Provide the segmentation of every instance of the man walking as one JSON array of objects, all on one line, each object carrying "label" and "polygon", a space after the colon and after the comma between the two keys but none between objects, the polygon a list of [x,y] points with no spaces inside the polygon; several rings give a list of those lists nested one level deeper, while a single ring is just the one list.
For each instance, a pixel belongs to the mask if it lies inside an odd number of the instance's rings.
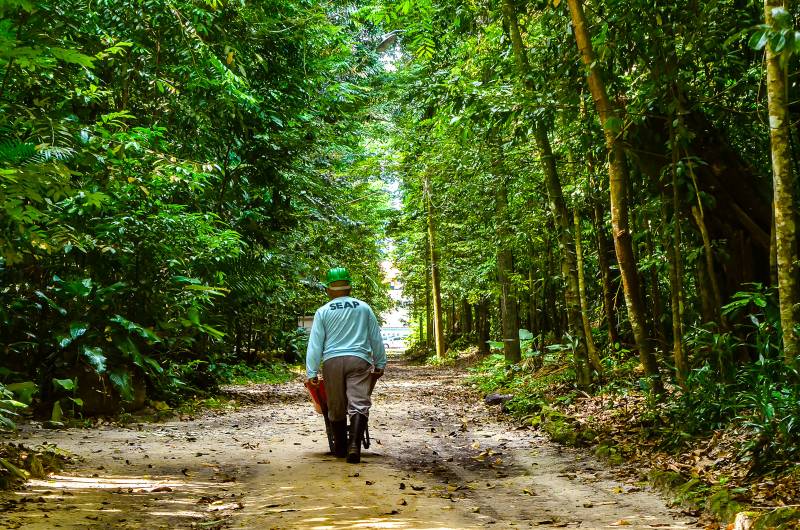
[{"label": "man walking", "polygon": [[[360,463],[362,437],[366,429],[371,401],[370,395],[374,380],[382,376],[387,360],[376,316],[366,303],[351,296],[351,278],[347,269],[339,267],[328,270],[324,284],[330,301],[316,311],[309,340],[306,359],[307,379],[313,385],[319,384],[318,375],[321,362],[328,402],[328,418],[331,422],[334,438],[335,453],[337,457],[347,457],[348,463]],[[347,417],[351,418],[348,441]]]}]

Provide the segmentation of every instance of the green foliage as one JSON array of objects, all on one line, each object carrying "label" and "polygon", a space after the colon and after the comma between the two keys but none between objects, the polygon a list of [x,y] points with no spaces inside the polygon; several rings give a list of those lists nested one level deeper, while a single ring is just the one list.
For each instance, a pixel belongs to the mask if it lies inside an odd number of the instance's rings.
[{"label": "green foliage", "polygon": [[671,413],[672,419],[670,423],[681,426],[678,431],[679,437],[675,442],[681,442],[692,436],[705,433],[725,427],[736,415],[739,409],[736,396],[737,390],[733,384],[724,382],[717,371],[711,365],[707,364],[699,368],[692,370],[687,377],[686,391],[681,393],[679,400],[673,401]]},{"label": "green foliage", "polygon": [[11,430],[15,428],[15,423],[12,418],[18,415],[19,410],[27,408],[27,404],[14,399],[14,394],[8,387],[1,383],[0,384],[0,430]]},{"label": "green foliage", "polygon": [[784,63],[800,50],[800,32],[794,30],[791,13],[783,7],[777,7],[772,9],[773,25],[764,24],[757,26],[757,28],[752,34],[748,43],[753,50],[759,51],[765,48],[768,43],[770,47],[776,54],[780,54]]},{"label": "green foliage", "polygon": [[[379,265],[387,199],[375,174],[367,123],[373,85],[383,73],[371,43],[374,36],[337,7],[318,3],[273,1],[253,4],[174,0],[63,2],[14,3],[3,7],[0,28],[0,283],[0,341],[5,347],[3,364],[38,383],[42,400],[79,411],[82,392],[91,393],[93,382],[109,391],[111,401],[135,401],[138,388],[165,398],[213,389],[229,364],[258,363],[264,352],[297,352],[296,316],[309,313],[325,299],[315,280],[334,263],[351,269],[358,294],[379,310],[388,306]],[[73,380],[72,390],[51,382]]]},{"label": "green foliage", "polygon": [[756,470],[781,470],[786,463],[796,462],[800,454],[800,426],[797,421],[800,416],[800,375],[796,369],[787,366],[779,359],[768,360],[762,357],[753,366],[743,370],[739,377],[740,392],[738,396],[738,400],[741,411],[737,418],[743,422],[750,435],[744,449]]},{"label": "green foliage", "polygon": [[250,383],[265,384],[275,384],[286,383],[295,377],[291,366],[282,363],[270,364],[263,364],[251,366],[242,363],[233,365],[222,364],[218,365],[216,370],[221,382],[228,384],[246,384]]},{"label": "green foliage", "polygon": [[509,384],[513,380],[510,376],[511,368],[505,360],[504,355],[495,353],[482,360],[477,364],[468,370],[473,374],[469,380],[483,393],[489,393],[494,391],[507,389]]}]

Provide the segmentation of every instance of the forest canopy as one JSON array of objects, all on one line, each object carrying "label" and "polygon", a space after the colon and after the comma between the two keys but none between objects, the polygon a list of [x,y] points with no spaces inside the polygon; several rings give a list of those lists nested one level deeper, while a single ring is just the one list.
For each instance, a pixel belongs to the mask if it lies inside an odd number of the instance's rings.
[{"label": "forest canopy", "polygon": [[340,263],[352,269],[360,294],[380,310],[387,306],[379,265],[387,203],[368,142],[370,98],[382,75],[374,35],[351,19],[352,6],[311,2],[143,1],[10,1],[0,1],[0,58],[2,81],[0,94],[0,382],[7,384],[34,382],[43,402],[61,400],[85,414],[113,412],[119,402],[142,401],[145,392],[160,398],[208,388],[227,364],[275,359],[297,360],[297,316],[312,311],[323,295],[317,280],[327,267]]}]

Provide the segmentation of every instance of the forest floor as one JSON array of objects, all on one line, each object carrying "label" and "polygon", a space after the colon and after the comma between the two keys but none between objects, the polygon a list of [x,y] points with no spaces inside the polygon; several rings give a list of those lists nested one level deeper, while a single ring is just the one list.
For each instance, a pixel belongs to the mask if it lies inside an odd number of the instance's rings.
[{"label": "forest floor", "polygon": [[463,370],[414,366],[393,361],[376,387],[370,426],[373,446],[363,454],[361,465],[351,465],[328,455],[323,420],[314,412],[299,380],[281,385],[252,385],[227,389],[243,405],[231,411],[208,411],[162,423],[106,424],[89,429],[41,430],[34,424],[23,427],[19,440],[31,447],[48,441],[82,458],[46,480],[31,480],[22,491],[0,493],[0,528],[50,529],[55,528],[284,528],[337,529],[341,528],[452,529],[530,527],[541,528],[694,528],[698,520],[672,507],[645,486],[625,479],[620,468],[609,468],[583,450],[565,448],[552,443],[534,431],[517,427],[462,383],[467,374]]}]

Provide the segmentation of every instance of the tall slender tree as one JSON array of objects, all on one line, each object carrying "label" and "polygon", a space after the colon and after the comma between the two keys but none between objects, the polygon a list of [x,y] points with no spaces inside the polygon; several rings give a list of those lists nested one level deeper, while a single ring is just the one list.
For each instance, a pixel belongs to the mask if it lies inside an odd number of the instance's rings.
[{"label": "tall slender tree", "polygon": [[430,270],[433,310],[433,330],[436,355],[440,358],[444,357],[446,348],[444,331],[440,273],[439,269],[440,261],[440,253],[437,245],[435,213],[432,196],[432,186],[429,171],[425,171],[423,192],[427,217],[427,227],[430,262]]},{"label": "tall slender tree", "polygon": [[609,182],[613,236],[617,258],[622,278],[628,316],[645,373],[652,379],[654,390],[658,393],[662,392],[663,387],[656,359],[649,341],[643,302],[641,296],[636,260],[634,255],[629,221],[628,202],[628,167],[621,135],[622,120],[618,111],[612,104],[595,55],[582,0],[568,0],[574,34],[582,60],[588,71],[588,84],[598,112],[603,130],[609,155]]},{"label": "tall slender tree", "polygon": [[[790,119],[788,109],[787,62],[774,47],[773,40],[769,39],[766,46],[766,70],[774,197],[773,198],[778,285],[784,353],[787,363],[794,363],[800,353],[800,340],[796,328],[800,322],[800,289],[798,285],[798,263],[795,200],[794,194],[795,178],[792,169]],[[765,22],[770,27],[780,26],[789,15],[787,8],[790,0],[764,0]]]}]

